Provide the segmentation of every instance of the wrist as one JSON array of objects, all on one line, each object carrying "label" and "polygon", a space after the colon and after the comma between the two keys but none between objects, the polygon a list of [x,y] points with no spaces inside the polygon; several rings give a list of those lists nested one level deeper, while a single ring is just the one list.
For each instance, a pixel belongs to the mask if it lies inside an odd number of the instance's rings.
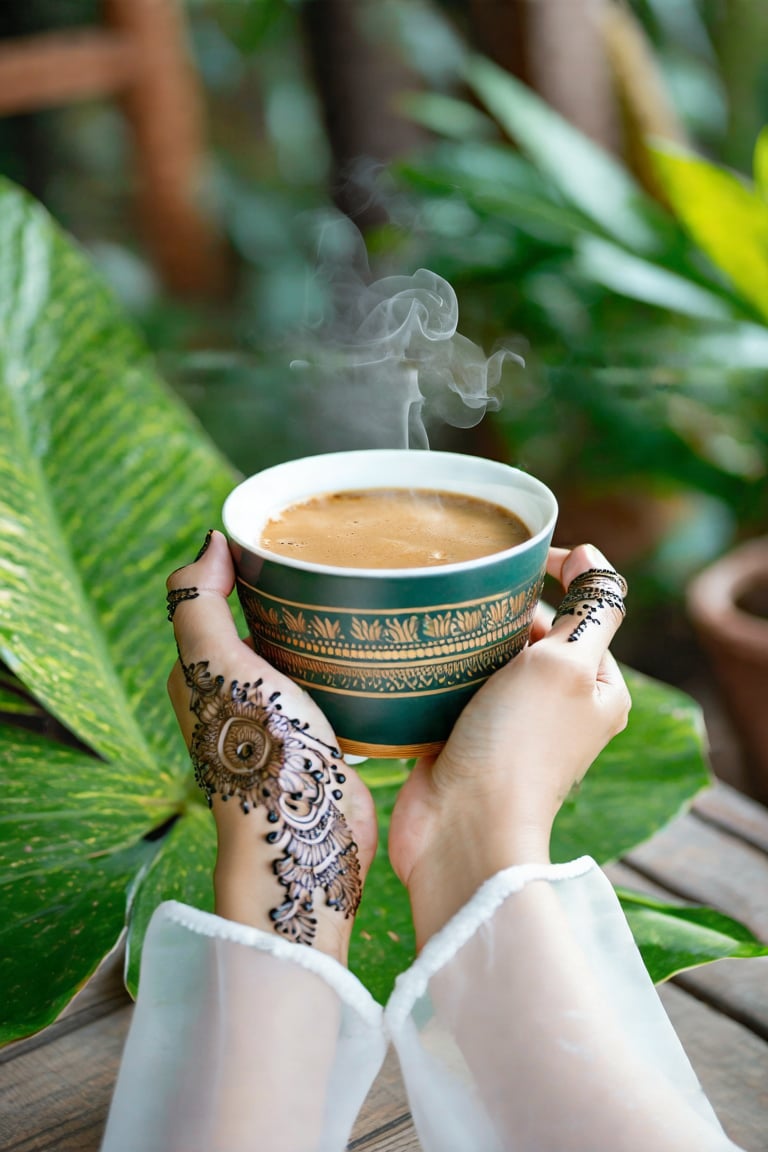
[{"label": "wrist", "polygon": [[318,886],[311,894],[311,908],[307,914],[313,921],[311,939],[293,940],[291,935],[278,930],[274,914],[285,904],[288,890],[276,876],[275,865],[280,858],[265,838],[270,826],[261,810],[255,810],[246,818],[238,811],[234,818],[231,812],[221,814],[221,806],[214,806],[217,817],[218,841],[217,859],[213,877],[215,909],[217,915],[255,928],[293,943],[298,947],[307,946],[326,953],[345,966],[354,917],[326,904],[326,891]]},{"label": "wrist", "polygon": [[[256,928],[272,936],[277,936],[271,913],[280,898],[280,893],[275,897],[275,878],[270,866],[266,869],[264,877],[260,875],[261,869],[224,866],[217,864],[214,874],[214,903],[216,915]],[[314,894],[312,915],[315,920],[315,934],[310,944],[294,942],[295,947],[311,947],[330,956],[342,965],[347,966],[349,945],[354,917],[345,917],[336,910],[326,906],[323,892]],[[285,941],[291,938],[281,935]]]},{"label": "wrist", "polygon": [[442,820],[439,832],[419,858],[406,881],[410,900],[418,950],[458,912],[469,902],[483,883],[504,869],[523,864],[550,864],[549,831],[536,825],[516,824],[505,829],[494,825],[483,828],[474,827],[471,819],[465,818],[461,825]]}]

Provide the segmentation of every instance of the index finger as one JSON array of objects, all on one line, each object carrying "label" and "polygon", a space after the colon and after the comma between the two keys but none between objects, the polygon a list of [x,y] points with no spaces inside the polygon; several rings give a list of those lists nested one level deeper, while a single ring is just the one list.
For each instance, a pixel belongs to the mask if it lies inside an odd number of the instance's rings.
[{"label": "index finger", "polygon": [[194,562],[173,572],[168,578],[169,616],[172,620],[179,656],[169,678],[168,689],[184,735],[188,743],[195,721],[188,691],[197,679],[208,675],[222,678],[231,685],[239,683],[243,688],[263,682],[266,696],[283,698],[274,708],[279,711],[284,705],[304,721],[311,722],[316,733],[323,735],[330,730],[327,721],[314,701],[291,680],[273,667],[240,638],[227,599],[234,585],[235,573],[226,537],[220,532],[212,530],[198,558]]},{"label": "index finger", "polygon": [[547,641],[561,643],[579,643],[586,656],[598,667],[625,616],[624,600],[627,590],[626,581],[613,567],[602,553],[592,545],[581,545],[572,551],[554,550],[548,565],[548,572],[560,580],[565,590],[563,600],[557,609]]},{"label": "index finger", "polygon": [[234,571],[226,539],[221,532],[212,531],[207,538],[200,555],[194,562],[171,573],[167,581],[169,611],[180,656],[183,662],[187,664],[229,653],[239,640],[236,627],[227,600],[234,584]]}]

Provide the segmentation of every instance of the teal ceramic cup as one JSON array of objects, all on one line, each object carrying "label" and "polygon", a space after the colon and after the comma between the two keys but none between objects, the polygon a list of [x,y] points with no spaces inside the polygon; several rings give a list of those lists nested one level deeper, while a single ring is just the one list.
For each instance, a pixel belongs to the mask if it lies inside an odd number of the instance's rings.
[{"label": "teal ceramic cup", "polygon": [[[308,691],[328,717],[345,754],[403,758],[439,751],[461,710],[484,681],[525,646],[540,593],[557,513],[555,496],[536,478],[499,462],[453,453],[407,450],[363,450],[303,458],[270,468],[245,480],[226,498],[223,519],[236,569],[237,590],[257,653]],[[339,491],[372,488],[428,489],[469,495],[513,511],[528,527],[531,538],[510,549],[465,562],[426,568],[348,568],[331,566],[273,554],[258,543],[267,520],[290,505]]]}]

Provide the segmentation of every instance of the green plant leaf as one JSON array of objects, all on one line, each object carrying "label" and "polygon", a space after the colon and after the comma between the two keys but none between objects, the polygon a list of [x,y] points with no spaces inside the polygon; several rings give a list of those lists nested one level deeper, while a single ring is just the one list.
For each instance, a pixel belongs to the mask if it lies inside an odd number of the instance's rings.
[{"label": "green plant leaf", "polygon": [[415,939],[407,892],[391,868],[387,851],[389,822],[399,788],[409,773],[411,761],[379,761],[371,759],[357,769],[374,796],[379,827],[379,839],[376,856],[371,867],[354,927],[350,947],[350,968],[381,1003],[386,1003],[398,974],[406,970],[415,956]]},{"label": "green plant leaf", "polygon": [[616,244],[594,236],[582,235],[576,241],[576,268],[586,278],[622,295],[699,319],[722,322],[738,318],[740,309],[722,296],[678,273],[627,252]]},{"label": "green plant leaf", "polygon": [[458,145],[441,144],[422,157],[410,158],[395,165],[394,170],[401,179],[422,193],[451,197],[459,195],[480,215],[501,220],[510,228],[520,228],[553,243],[569,242],[586,231],[599,231],[590,219],[570,205],[553,196],[546,183],[525,159],[503,145],[469,142]]},{"label": "green plant leaf", "polygon": [[757,193],[761,196],[764,201],[768,201],[768,126],[764,126],[758,135],[755,146],[753,166],[754,170],[754,179]]},{"label": "green plant leaf", "polygon": [[647,968],[654,982],[666,980],[677,973],[715,960],[728,957],[749,958],[768,955],[768,945],[760,942],[744,925],[710,908],[675,905],[617,887],[620,901]]},{"label": "green plant leaf", "polygon": [[28,874],[52,873],[73,863],[126,848],[150,832],[170,811],[169,803],[145,793],[122,764],[106,762],[86,752],[51,741],[36,733],[8,726],[0,728],[0,761],[3,765],[3,805],[0,814],[0,884]]},{"label": "green plant leaf", "polygon": [[147,926],[156,907],[165,900],[176,900],[206,911],[213,911],[213,873],[216,856],[216,836],[214,820],[202,801],[190,804],[158,846],[158,850],[138,879],[129,904],[129,925],[126,946],[126,982],[129,992],[135,996],[138,989],[141,951]]},{"label": "green plant leaf", "polygon": [[438,92],[404,92],[396,100],[396,107],[399,112],[431,131],[446,138],[473,140],[496,137],[498,133],[496,126],[492,120],[477,108],[466,102]]},{"label": "green plant leaf", "polygon": [[628,727],[611,742],[594,764],[581,786],[568,797],[557,818],[552,841],[553,859],[563,861],[588,853],[601,864],[615,859],[634,845],[649,838],[659,828],[678,814],[696,793],[711,782],[705,754],[706,738],[700,706],[684,693],[624,667],[623,672],[633,699]]},{"label": "green plant leaf", "polygon": [[645,194],[625,167],[557,113],[525,85],[497,65],[482,57],[472,57],[467,64],[465,78],[473,92],[541,173],[547,176],[566,200],[597,224],[602,231],[641,255],[654,255],[677,245],[674,226],[655,203]]},{"label": "green plant leaf", "polygon": [[768,203],[761,199],[736,175],[699,157],[658,145],[651,152],[655,171],[670,203],[684,227],[717,267],[729,278],[742,297],[757,309],[764,319],[768,319]]},{"label": "green plant leaf", "polygon": [[[185,808],[190,768],[167,698],[165,680],[176,655],[171,630],[164,622],[164,576],[193,555],[236,477],[181,404],[156,376],[144,347],[85,258],[36,203],[6,181],[0,183],[0,658],[22,686],[77,739],[62,745],[5,723],[0,728],[0,783],[6,801],[0,826],[0,875],[3,887],[2,932],[12,994],[5,997],[5,1040],[41,1026],[68,1000],[115,942],[125,921],[126,892],[158,846],[143,837]],[[99,916],[91,914],[89,901],[103,894]]]},{"label": "green plant leaf", "polygon": [[29,694],[19,680],[8,671],[0,670],[0,715],[5,714],[32,716],[38,717],[42,715],[40,707]]},{"label": "green plant leaf", "polygon": [[166,792],[178,768],[167,754],[174,722],[160,688],[173,656],[172,636],[157,628],[164,592],[160,576],[194,553],[202,527],[215,516],[234,476],[203,438],[188,413],[157,379],[144,348],[81,253],[61,234],[43,210],[6,183],[0,187],[0,346],[0,509],[4,543],[0,566],[0,656],[47,709],[89,746],[107,759],[122,759],[128,750],[148,792]]},{"label": "green plant leaf", "polygon": [[68,865],[49,869],[31,870],[0,885],[0,905],[4,910],[0,926],[0,980],[3,991],[3,1009],[0,1021],[0,1045],[38,1030],[51,1023],[116,944],[124,924],[127,891],[135,875],[151,856],[155,845],[140,841],[121,851],[90,857],[81,854]]}]

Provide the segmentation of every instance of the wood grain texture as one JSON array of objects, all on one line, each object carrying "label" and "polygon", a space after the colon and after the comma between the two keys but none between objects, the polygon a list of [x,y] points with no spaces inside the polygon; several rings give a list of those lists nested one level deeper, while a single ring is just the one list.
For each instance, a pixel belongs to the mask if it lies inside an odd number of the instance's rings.
[{"label": "wood grain texture", "polygon": [[692,806],[692,813],[699,818],[735,835],[747,843],[768,853],[768,808],[751,800],[734,789],[723,784],[718,785],[701,793],[696,797]]},{"label": "wood grain texture", "polygon": [[381,1070],[368,1095],[352,1132],[348,1146],[350,1152],[410,1152],[420,1148],[410,1113],[405,1089],[396,1052],[391,1047]]},{"label": "wood grain texture", "polygon": [[768,1046],[728,1017],[691,998],[680,988],[673,985],[663,985],[660,991],[663,1003],[708,1097],[728,1135],[747,1152],[767,1152],[768,1086]]},{"label": "wood grain texture", "polygon": [[4,1152],[98,1152],[124,1042],[132,1012],[131,1006],[127,1005],[119,1010],[16,1057],[0,1068],[0,1146]]},{"label": "wood grain texture", "polygon": [[768,939],[768,858],[765,852],[740,839],[736,834],[723,832],[712,824],[704,823],[692,814],[674,822],[656,834],[651,840],[628,853],[624,861],[642,875],[660,884],[670,892],[692,901],[706,904],[743,921],[759,938]]}]

